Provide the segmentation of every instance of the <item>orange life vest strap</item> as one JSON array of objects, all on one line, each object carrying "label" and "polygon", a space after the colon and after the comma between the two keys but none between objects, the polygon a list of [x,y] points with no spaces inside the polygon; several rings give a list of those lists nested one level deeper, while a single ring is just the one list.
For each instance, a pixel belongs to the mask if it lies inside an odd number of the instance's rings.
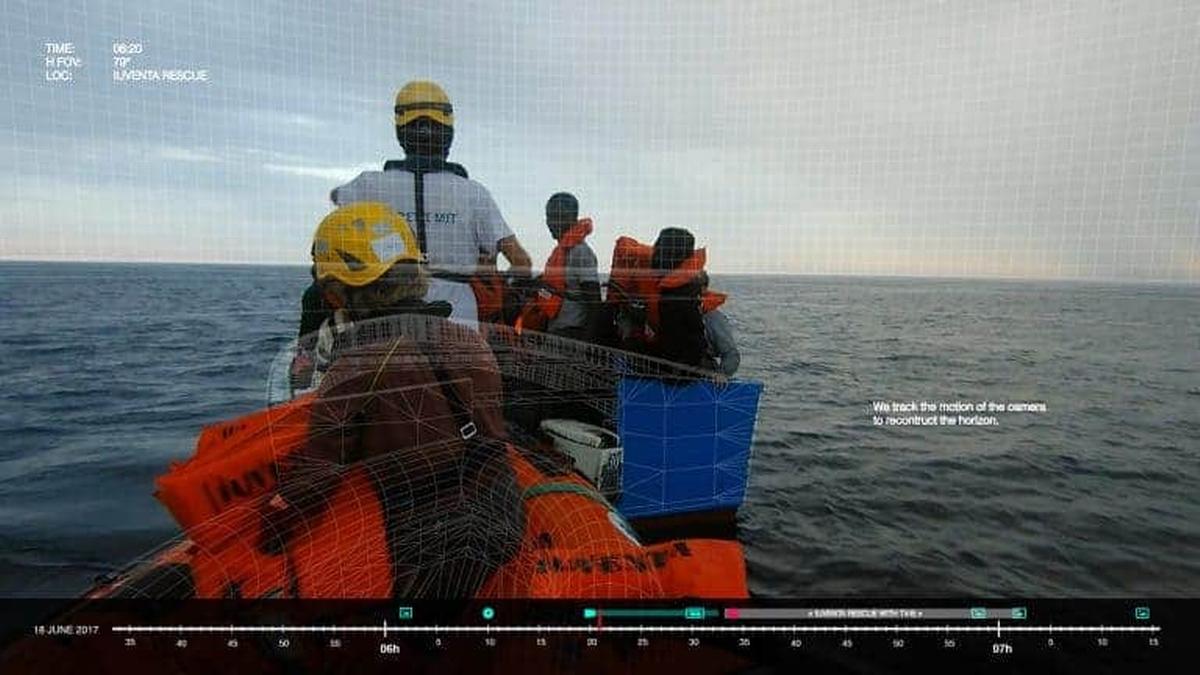
[{"label": "orange life vest strap", "polygon": [[701,309],[703,313],[708,313],[717,309],[726,302],[728,296],[724,293],[706,290],[702,295],[701,300]]},{"label": "orange life vest strap", "polygon": [[503,278],[498,274],[492,271],[475,273],[470,279],[470,284],[475,295],[477,306],[477,319],[482,322],[498,322],[502,318],[503,310],[505,286]]},{"label": "orange life vest strap", "polygon": [[659,288],[677,288],[685,285],[693,280],[704,269],[706,262],[706,249],[701,248],[695,251],[692,255],[673,270],[664,276],[659,282]]}]

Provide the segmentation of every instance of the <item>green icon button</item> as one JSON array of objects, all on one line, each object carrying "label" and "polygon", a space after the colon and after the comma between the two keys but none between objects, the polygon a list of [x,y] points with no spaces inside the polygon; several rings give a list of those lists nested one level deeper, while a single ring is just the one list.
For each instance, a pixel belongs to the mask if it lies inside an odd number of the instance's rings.
[{"label": "green icon button", "polygon": [[1011,609],[1011,618],[1016,619],[1023,620],[1027,618],[1027,608],[1023,607],[1015,607]]},{"label": "green icon button", "polygon": [[970,609],[970,619],[987,619],[987,609],[982,607],[974,607]]},{"label": "green icon button", "polygon": [[490,606],[486,606],[482,608],[481,615],[483,619],[489,621],[495,618],[495,610]]},{"label": "green icon button", "polygon": [[414,613],[413,608],[409,606],[403,606],[398,608],[398,618],[401,620],[412,620]]},{"label": "green icon button", "polygon": [[1150,620],[1150,608],[1145,606],[1141,607],[1136,607],[1134,611],[1134,615],[1136,620]]}]

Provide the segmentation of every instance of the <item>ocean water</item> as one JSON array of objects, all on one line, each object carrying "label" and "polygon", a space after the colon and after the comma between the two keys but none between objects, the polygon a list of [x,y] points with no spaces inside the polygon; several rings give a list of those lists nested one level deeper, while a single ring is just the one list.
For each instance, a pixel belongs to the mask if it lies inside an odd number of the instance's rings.
[{"label": "ocean water", "polygon": [[[1196,286],[814,277],[716,277],[713,284],[733,297],[726,310],[737,330],[743,358],[741,376],[765,382],[748,497],[739,519],[754,592],[775,596],[870,595],[1150,596],[1195,595],[1200,583],[1200,293]],[[0,596],[70,596],[178,532],[152,494],[154,477],[188,454],[201,426],[255,409],[266,403],[268,363],[294,334],[298,299],[308,279],[305,267],[273,267],[0,263]],[[997,415],[998,426],[879,427],[872,421],[872,401],[897,401],[1043,401],[1047,413]]]}]

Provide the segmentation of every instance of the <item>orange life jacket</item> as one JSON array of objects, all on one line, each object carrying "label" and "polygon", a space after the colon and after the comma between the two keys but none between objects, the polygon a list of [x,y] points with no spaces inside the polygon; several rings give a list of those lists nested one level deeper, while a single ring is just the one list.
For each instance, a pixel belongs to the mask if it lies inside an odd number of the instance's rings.
[{"label": "orange life jacket", "polygon": [[383,512],[377,493],[363,468],[359,466],[347,472],[329,502],[327,510],[304,524],[279,555],[261,549],[263,520],[261,499],[255,503],[237,505],[207,521],[186,529],[195,545],[188,563],[197,598],[206,599],[227,597],[256,598],[272,597],[318,599],[344,598],[365,599],[389,597],[392,589],[392,572]]},{"label": "orange life jacket", "polygon": [[200,543],[215,532],[207,528],[196,535],[191,530],[235,506],[251,504],[258,498],[273,491],[277,481],[276,462],[302,444],[308,436],[310,414],[315,395],[310,393],[288,402],[233,420],[208,426],[200,434],[193,457],[182,463],[172,463],[168,472],[155,480],[155,494],[185,531]]},{"label": "orange life jacket", "polygon": [[610,291],[607,297],[607,302],[615,304],[639,300],[652,292],[657,276],[650,266],[653,251],[653,247],[626,236],[622,236],[617,239],[614,249],[609,284]]},{"label": "orange life jacket", "polygon": [[[303,445],[305,437],[281,422],[293,420],[312,403],[310,397],[205,429],[196,456],[159,479],[158,497],[175,513],[194,544],[186,560],[197,597],[387,598],[392,591],[393,573],[383,507],[365,463],[347,468],[323,511],[296,530],[279,555],[260,549],[266,493],[274,491],[274,484],[227,501],[209,500],[212,487],[234,479],[243,467],[271,466],[264,474],[274,481],[274,462]],[[511,446],[506,446],[507,458],[524,498],[525,528],[517,553],[485,582],[477,596],[493,598],[566,598],[748,597],[742,547],[737,541],[686,539],[642,547],[625,521],[583,478],[575,474],[555,477],[544,475]],[[181,563],[176,552],[163,565]],[[273,428],[283,433],[271,441]]]},{"label": "orange life jacket", "polygon": [[593,231],[593,224],[590,218],[583,218],[561,235],[554,249],[548,259],[541,277],[542,286],[534,298],[527,302],[518,318],[515,326],[518,331],[525,329],[539,331],[543,331],[549,322],[560,313],[563,302],[563,295],[566,290],[566,271],[568,256],[571,250],[583,242]]},{"label": "orange life jacket", "polygon": [[[633,302],[644,304],[646,311],[646,326],[640,335],[635,335],[633,339],[653,343],[659,331],[660,321],[659,306],[662,290],[681,287],[692,281],[703,272],[706,262],[706,249],[698,249],[686,260],[666,275],[661,275],[651,267],[653,246],[641,243],[630,237],[619,237],[614,250],[607,302],[618,304]],[[701,294],[701,310],[705,313],[715,310],[727,300],[727,294],[706,290]]]},{"label": "orange life jacket", "polygon": [[505,282],[499,273],[493,270],[484,271],[480,270],[471,276],[470,283],[477,302],[477,317],[480,322],[498,323],[502,321],[505,290]]}]

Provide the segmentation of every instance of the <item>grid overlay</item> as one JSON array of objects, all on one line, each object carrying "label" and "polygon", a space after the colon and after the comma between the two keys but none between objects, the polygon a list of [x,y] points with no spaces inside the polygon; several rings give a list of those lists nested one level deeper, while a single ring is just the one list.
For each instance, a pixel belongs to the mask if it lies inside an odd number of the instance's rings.
[{"label": "grid overlay", "polygon": [[[663,225],[684,224],[709,246],[714,270],[722,272],[1195,280],[1200,276],[1200,170],[1195,159],[1200,8],[1188,0],[1009,2],[719,3],[575,8],[572,3],[509,3],[493,8],[444,3],[397,12],[384,6],[251,1],[194,7],[11,3],[6,8],[3,89],[9,177],[1,183],[4,229],[0,258],[303,263],[311,230],[329,207],[329,190],[399,154],[390,126],[392,94],[405,80],[429,76],[445,85],[456,105],[457,133],[450,159],[466,163],[538,261],[552,246],[541,224],[541,206],[555,189],[573,190],[597,223],[595,246],[602,261],[619,233],[649,238]],[[115,43],[141,45],[140,67],[208,69],[211,80],[202,84],[113,82]],[[43,42],[74,42],[83,63],[72,82],[46,81]]]}]

